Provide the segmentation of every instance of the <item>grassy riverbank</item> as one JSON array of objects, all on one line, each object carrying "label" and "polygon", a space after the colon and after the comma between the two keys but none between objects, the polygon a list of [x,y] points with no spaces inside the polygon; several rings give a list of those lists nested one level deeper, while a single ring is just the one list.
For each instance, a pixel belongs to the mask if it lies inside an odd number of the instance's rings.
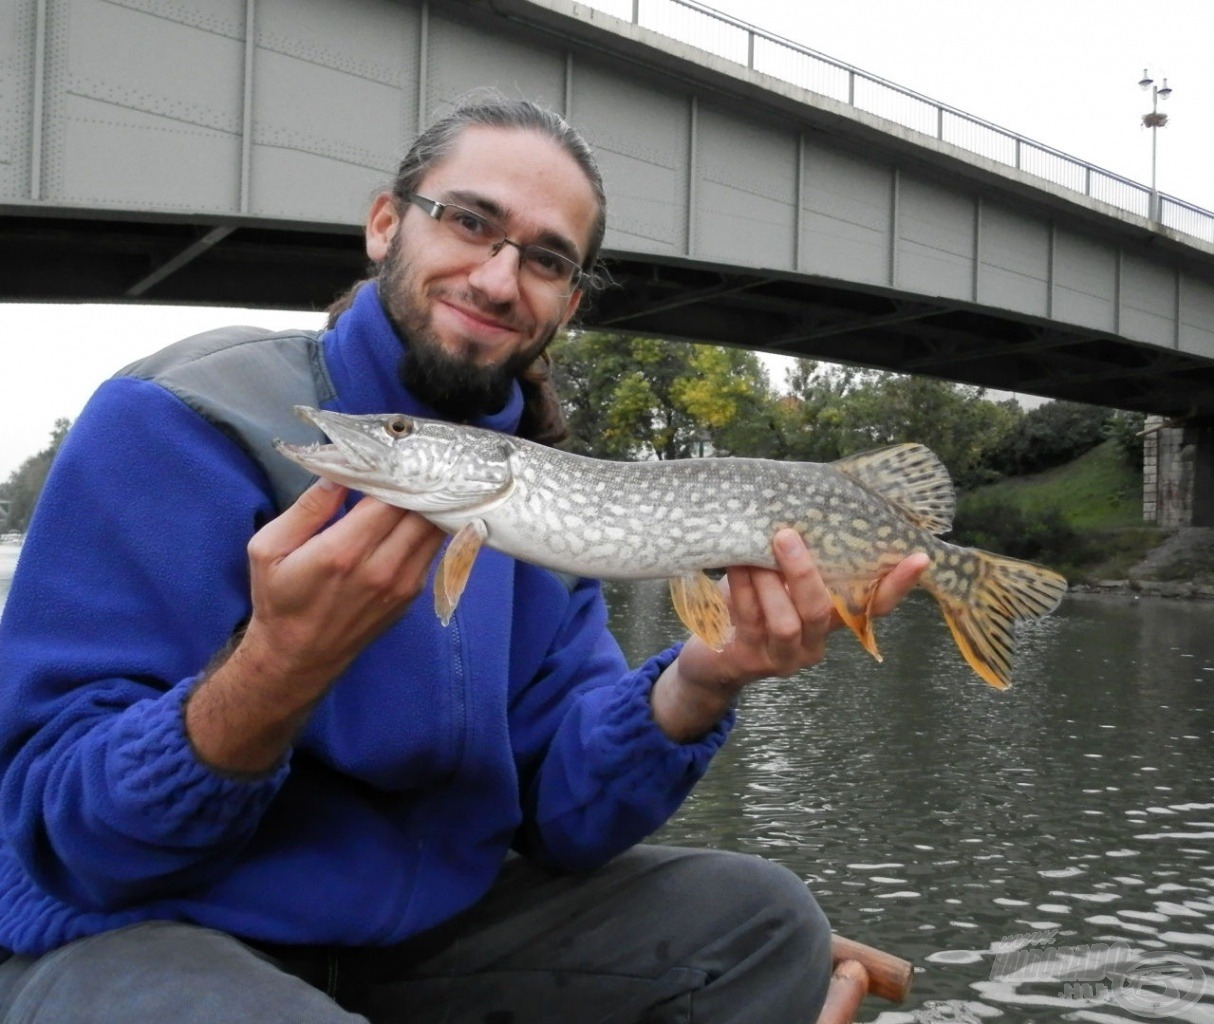
[{"label": "grassy riverbank", "polygon": [[1143,525],[1141,515],[1142,475],[1111,441],[1103,443],[1072,462],[1038,474],[1006,479],[962,496],[959,506],[959,523],[976,510],[998,509],[1034,529],[1045,523],[1055,550],[1045,549],[1040,559],[1062,570],[1074,584],[1114,580],[1214,583],[1214,531],[1186,531],[1182,534]]}]

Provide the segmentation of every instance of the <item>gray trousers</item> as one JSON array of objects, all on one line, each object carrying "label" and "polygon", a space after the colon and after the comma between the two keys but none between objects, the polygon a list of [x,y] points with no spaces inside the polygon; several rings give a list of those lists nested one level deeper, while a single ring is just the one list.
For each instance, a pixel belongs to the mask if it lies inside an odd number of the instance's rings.
[{"label": "gray trousers", "polygon": [[792,873],[759,857],[713,851],[641,845],[589,875],[553,876],[513,858],[485,899],[450,923],[394,948],[260,947],[196,925],[153,921],[74,941],[39,958],[15,956],[0,965],[0,1022],[7,1024],[337,1024],[405,1022],[409,1024],[608,1024],[812,1024],[824,999],[830,970],[829,925],[804,884]]}]

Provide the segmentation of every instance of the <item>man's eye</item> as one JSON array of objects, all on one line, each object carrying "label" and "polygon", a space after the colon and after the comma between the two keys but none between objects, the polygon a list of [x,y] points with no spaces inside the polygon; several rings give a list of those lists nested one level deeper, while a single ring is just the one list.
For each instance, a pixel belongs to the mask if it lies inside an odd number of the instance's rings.
[{"label": "man's eye", "polygon": [[465,210],[448,208],[448,214],[447,221],[452,229],[469,238],[478,238],[485,237],[491,234],[488,222],[474,213]]},{"label": "man's eye", "polygon": [[525,251],[526,262],[540,275],[549,279],[555,279],[568,276],[570,272],[568,261],[557,254],[546,249],[535,247],[528,247]]}]

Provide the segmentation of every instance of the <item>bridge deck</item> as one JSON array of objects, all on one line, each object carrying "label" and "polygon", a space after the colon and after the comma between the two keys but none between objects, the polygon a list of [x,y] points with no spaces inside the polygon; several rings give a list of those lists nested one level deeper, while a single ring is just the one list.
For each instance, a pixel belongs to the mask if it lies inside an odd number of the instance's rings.
[{"label": "bridge deck", "polygon": [[610,201],[607,253],[616,283],[585,311],[588,325],[865,364],[1177,416],[1214,416],[1214,245],[862,109],[566,0],[360,0],[303,6],[289,0],[16,0],[12,33],[0,34],[0,93],[13,97],[0,126],[0,299],[207,303],[319,308],[363,271],[360,218],[421,122],[481,85],[531,97],[567,112],[600,154]]}]

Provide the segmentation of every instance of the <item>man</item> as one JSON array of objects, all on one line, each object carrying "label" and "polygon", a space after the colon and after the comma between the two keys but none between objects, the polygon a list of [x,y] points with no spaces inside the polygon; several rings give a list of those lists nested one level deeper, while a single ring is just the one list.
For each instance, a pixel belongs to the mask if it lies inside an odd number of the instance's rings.
[{"label": "man", "polygon": [[[543,434],[545,389],[525,378],[553,335],[576,311],[602,241],[605,206],[600,178],[584,142],[560,119],[525,102],[465,107],[423,133],[366,220],[366,250],[380,270],[323,335],[232,329],[189,339],[127,369],[99,389],[63,446],[30,532],[0,629],[0,945],[14,953],[0,968],[1,1021],[727,1021],[813,1020],[825,992],[829,928],[804,886],[788,872],[753,857],[637,846],[678,807],[725,738],[743,685],[817,662],[834,621],[829,598],[799,537],[786,530],[774,540],[780,571],[729,570],[729,596],[737,637],[719,653],[693,639],[629,671],[607,630],[600,588],[484,552],[449,629],[441,627],[423,593],[443,535],[419,516],[306,479],[269,449],[269,439],[296,431],[288,411],[297,400],[355,414],[396,410]],[[886,612],[914,583],[923,559],[910,558],[884,581],[877,610]]]}]

